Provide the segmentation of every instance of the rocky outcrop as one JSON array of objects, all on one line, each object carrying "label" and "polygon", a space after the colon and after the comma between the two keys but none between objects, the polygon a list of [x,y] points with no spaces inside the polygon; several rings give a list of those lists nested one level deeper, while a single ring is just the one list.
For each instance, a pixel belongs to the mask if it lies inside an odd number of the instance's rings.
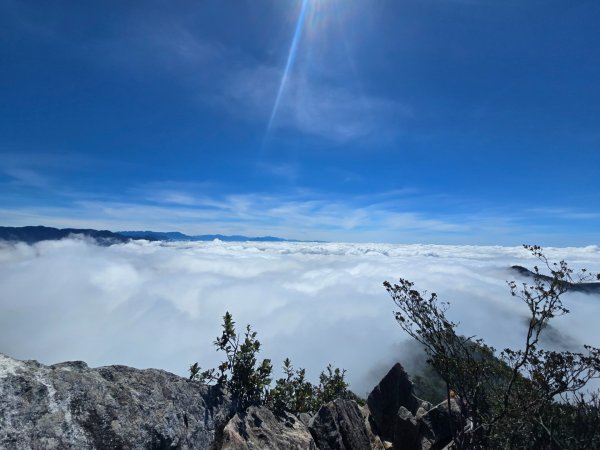
[{"label": "rocky outcrop", "polygon": [[422,437],[423,448],[441,449],[450,443],[457,430],[465,426],[465,423],[458,402],[454,398],[450,400],[450,408],[448,408],[448,402],[444,401],[421,416],[418,420],[420,433]]},{"label": "rocky outcrop", "polygon": [[363,422],[365,427],[366,428],[370,443],[370,450],[386,450],[384,443],[381,439],[373,430],[370,421],[370,414],[368,406],[364,405],[359,407],[360,411],[363,418]]},{"label": "rocky outcrop", "polygon": [[311,433],[320,450],[362,450],[371,448],[371,440],[364,419],[356,402],[352,400],[337,399],[322,406],[310,422],[309,427]]},{"label": "rocky outcrop", "polygon": [[413,414],[418,410],[419,403],[413,393],[413,385],[401,364],[396,363],[369,395],[367,402],[371,415],[371,422],[376,433],[385,441],[393,441],[395,427],[396,417],[400,407],[403,407]]},{"label": "rocky outcrop", "polygon": [[305,424],[296,417],[291,414],[284,413],[277,415],[265,407],[250,407],[246,412],[236,414],[226,425],[223,432],[222,450],[317,450],[315,443]]},{"label": "rocky outcrop", "polygon": [[0,354],[0,448],[25,449],[212,449],[219,437],[218,433],[232,414],[230,402],[218,389],[202,385],[160,370],[139,370],[123,366],[112,366],[92,369],[82,362],[70,362],[48,366],[32,361],[19,361]]},{"label": "rocky outcrop", "polygon": [[228,395],[216,387],[211,387],[159,370],[152,369],[140,370],[122,366],[90,368],[83,362],[69,362],[48,366],[32,361],[20,361],[0,354],[0,449],[112,449],[289,450],[418,450],[441,449],[448,445],[456,431],[466,424],[457,399],[433,407],[415,397],[408,376],[400,364],[395,365],[369,395],[367,406],[359,407],[354,400],[337,399],[324,405],[313,416],[303,412],[297,417],[288,413],[275,413],[265,407],[250,407],[245,412],[235,411]]},{"label": "rocky outcrop", "polygon": [[450,401],[450,409],[446,400],[433,408],[428,402],[421,401],[414,396],[412,384],[407,374],[400,364],[396,364],[373,390],[368,398],[369,420],[375,433],[377,433],[385,445],[397,450],[419,450],[442,449],[450,443],[457,430],[465,426],[466,422],[461,410],[458,399],[453,397]]},{"label": "rocky outcrop", "polygon": [[[591,294],[600,295],[600,282],[571,282],[564,280],[558,280],[559,285],[572,292],[579,292],[587,294]],[[531,278],[545,282],[550,284],[554,281],[552,277],[541,274],[537,274],[526,268],[518,265],[511,266],[511,270],[526,278]]]},{"label": "rocky outcrop", "polygon": [[394,426],[393,445],[394,449],[418,449],[421,443],[422,439],[420,431],[420,426],[413,414],[403,406],[401,406],[396,414]]}]

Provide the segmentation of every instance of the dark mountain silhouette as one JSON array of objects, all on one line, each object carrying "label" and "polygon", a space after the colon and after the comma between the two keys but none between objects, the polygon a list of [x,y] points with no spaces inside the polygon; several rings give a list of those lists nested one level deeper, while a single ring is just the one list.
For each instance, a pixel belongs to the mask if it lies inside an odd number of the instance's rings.
[{"label": "dark mountain silhouette", "polygon": [[133,231],[126,231],[112,232],[107,230],[79,229],[70,228],[60,229],[43,226],[26,226],[24,227],[0,227],[0,241],[23,242],[30,244],[46,240],[58,240],[73,236],[94,238],[100,245],[109,245],[117,243],[123,243],[139,239],[154,241],[212,241],[216,239],[227,242],[243,242],[247,241],[270,242],[299,242],[294,240],[289,240],[272,236],[252,237],[240,235],[227,235],[217,234],[192,236],[177,232]]},{"label": "dark mountain silhouette", "polygon": [[[571,283],[565,281],[564,284],[568,286],[570,291],[574,292],[578,292],[588,294],[600,294],[600,282],[593,282]],[[518,265],[514,265],[510,268],[515,272],[516,272],[523,277],[528,278],[535,278],[537,277],[542,280],[548,282],[552,281],[552,277],[545,275],[538,275],[526,268]]]},{"label": "dark mountain silhouette", "polygon": [[0,240],[16,242],[24,242],[30,244],[46,240],[58,240],[74,236],[81,237],[87,237],[95,239],[100,245],[109,245],[119,243],[129,242],[131,238],[117,234],[107,230],[79,229],[70,228],[60,229],[42,226],[26,226],[24,227],[0,227]]}]

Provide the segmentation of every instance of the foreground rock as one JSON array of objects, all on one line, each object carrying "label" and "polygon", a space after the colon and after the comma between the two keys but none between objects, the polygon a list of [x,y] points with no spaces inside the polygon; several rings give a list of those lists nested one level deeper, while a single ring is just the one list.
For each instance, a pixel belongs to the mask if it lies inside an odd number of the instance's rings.
[{"label": "foreground rock", "polygon": [[457,431],[465,426],[465,422],[462,415],[460,406],[455,399],[450,399],[450,408],[448,408],[448,402],[444,401],[421,416],[418,420],[422,437],[423,448],[443,448],[451,442],[454,435]]},{"label": "foreground rock", "polygon": [[396,364],[373,390],[368,397],[369,420],[373,430],[383,442],[384,446],[399,450],[419,450],[442,449],[449,445],[457,431],[467,425],[457,398],[450,399],[450,409],[447,400],[432,408],[429,403],[420,401],[413,395],[413,387],[407,374],[400,364]]},{"label": "foreground rock", "polygon": [[376,433],[385,441],[393,441],[396,424],[396,417],[400,408],[403,407],[412,414],[416,413],[419,403],[413,393],[413,385],[403,367],[397,362],[368,396],[367,402],[371,415],[371,422]]},{"label": "foreground rock", "polygon": [[21,449],[183,449],[212,449],[219,440],[218,432],[232,414],[228,400],[221,395],[218,389],[204,386],[169,373],[156,369],[140,370],[122,366],[112,366],[92,369],[82,362],[69,362],[46,367],[34,361],[18,361],[0,353],[0,448]]},{"label": "foreground rock", "polygon": [[371,440],[365,422],[364,418],[356,402],[351,400],[337,399],[322,406],[310,422],[309,427],[311,433],[315,440],[319,449],[324,450],[359,450],[371,448]]},{"label": "foreground rock", "polygon": [[414,397],[410,379],[400,364],[395,365],[369,395],[367,406],[359,407],[354,400],[337,399],[324,405],[312,417],[304,412],[298,417],[288,413],[275,414],[266,407],[252,407],[244,412],[236,412],[228,398],[221,390],[194,382],[160,370],[140,370],[122,366],[111,366],[92,369],[82,362],[70,362],[47,366],[31,361],[19,361],[0,354],[0,449],[112,449],[289,450],[418,450],[441,449],[448,445],[457,431],[467,424],[456,398],[434,407]]},{"label": "foreground rock", "polygon": [[423,438],[420,431],[420,425],[417,420],[410,411],[408,411],[405,407],[401,406],[395,418],[393,444],[394,449],[419,449]]},{"label": "foreground rock", "polygon": [[360,411],[363,418],[363,422],[368,434],[370,443],[370,450],[386,450],[386,447],[381,439],[374,431],[371,425],[370,418],[370,413],[367,405],[359,406]]},{"label": "foreground rock", "polygon": [[223,432],[222,450],[229,450],[317,450],[315,443],[305,424],[299,419],[291,414],[282,414],[277,416],[271,411],[264,407],[251,407],[244,413],[237,413],[227,424]]}]

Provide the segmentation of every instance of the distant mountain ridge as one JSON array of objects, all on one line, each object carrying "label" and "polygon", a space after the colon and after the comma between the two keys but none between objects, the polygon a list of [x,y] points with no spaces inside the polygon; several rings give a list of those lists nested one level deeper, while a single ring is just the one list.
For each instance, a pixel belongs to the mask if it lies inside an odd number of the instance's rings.
[{"label": "distant mountain ridge", "polygon": [[[569,288],[569,290],[575,292],[579,292],[587,294],[600,294],[600,282],[590,282],[572,283],[564,281],[563,280],[562,284]],[[510,267],[513,271],[518,273],[522,276],[526,278],[538,278],[543,281],[550,282],[553,280],[552,277],[545,275],[541,274],[539,275],[524,267],[518,265],[514,265]]]},{"label": "distant mountain ridge", "polygon": [[82,229],[67,228],[63,229],[59,229],[51,227],[41,226],[5,227],[0,227],[0,240],[15,242],[23,242],[31,244],[47,240],[59,240],[73,236],[93,238],[97,242],[102,245],[108,245],[129,242],[131,238],[106,230]]},{"label": "distant mountain ridge", "polygon": [[174,241],[212,241],[216,239],[227,242],[243,242],[247,241],[270,242],[298,242],[296,241],[272,236],[252,237],[241,235],[224,235],[220,234],[198,235],[188,235],[178,232],[166,232],[144,231],[118,231],[117,233],[123,236],[135,239],[148,239]]},{"label": "distant mountain ridge", "polygon": [[271,236],[251,237],[240,235],[226,235],[218,234],[190,236],[179,232],[133,231],[124,231],[114,232],[106,230],[84,229],[67,228],[61,229],[43,226],[5,227],[0,226],[0,241],[21,242],[31,244],[47,240],[59,240],[74,236],[91,238],[95,240],[101,245],[111,245],[117,243],[124,243],[134,240],[167,241],[213,241],[217,239],[226,242],[244,242],[248,241],[267,242],[300,242]]}]

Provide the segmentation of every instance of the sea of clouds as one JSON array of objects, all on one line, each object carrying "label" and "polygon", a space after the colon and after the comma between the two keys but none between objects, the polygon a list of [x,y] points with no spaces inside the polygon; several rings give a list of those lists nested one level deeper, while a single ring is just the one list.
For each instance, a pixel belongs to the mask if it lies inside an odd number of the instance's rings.
[{"label": "sea of clouds", "polygon": [[[531,268],[538,262],[520,247],[313,243],[228,243],[222,242],[166,243],[139,241],[107,247],[99,246],[88,240],[70,239],[46,242],[33,245],[0,243],[0,352],[21,359],[36,359],[44,363],[81,359],[92,366],[123,364],[141,368],[157,367],[185,376],[192,361],[206,368],[216,366],[221,357],[211,344],[220,332],[221,317],[230,310],[241,331],[248,322],[256,330],[263,345],[261,353],[279,367],[286,356],[297,366],[305,367],[313,382],[328,363],[347,369],[352,389],[364,395],[393,363],[411,358],[407,337],[394,320],[394,304],[382,285],[384,279],[392,282],[401,277],[414,281],[418,289],[438,293],[441,299],[452,302],[448,315],[460,324],[461,333],[479,336],[498,348],[521,345],[527,308],[510,294],[505,280],[520,279],[508,268],[515,263]],[[584,343],[600,346],[600,296],[570,293],[565,300],[572,313],[555,319],[552,333],[553,343],[575,349]],[[546,249],[547,256],[553,260],[566,259],[572,267],[600,271],[600,248],[594,247]]]}]

